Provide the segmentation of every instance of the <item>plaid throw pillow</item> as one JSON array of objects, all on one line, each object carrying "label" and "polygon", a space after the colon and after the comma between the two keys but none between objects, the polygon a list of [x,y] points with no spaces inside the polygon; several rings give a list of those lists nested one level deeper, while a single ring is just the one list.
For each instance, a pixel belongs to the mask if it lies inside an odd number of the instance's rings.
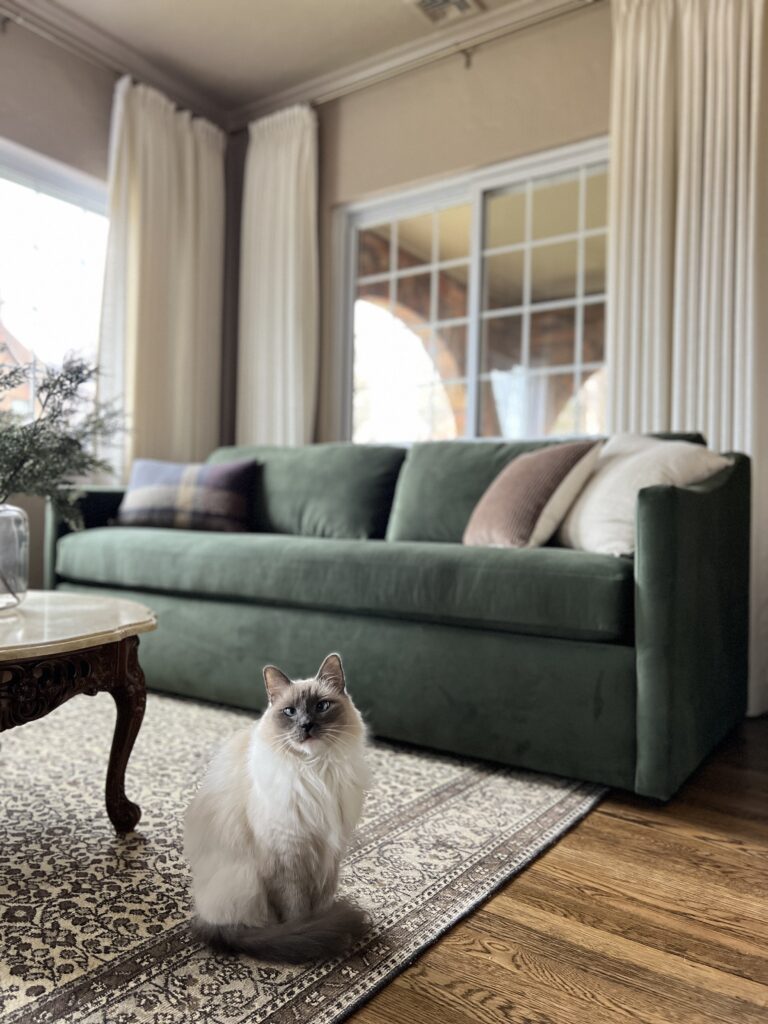
[{"label": "plaid throw pillow", "polygon": [[119,525],[164,527],[235,532],[250,530],[255,479],[259,463],[252,460],[215,464],[181,464],[141,458],[134,462],[128,487],[118,511],[117,520]]}]

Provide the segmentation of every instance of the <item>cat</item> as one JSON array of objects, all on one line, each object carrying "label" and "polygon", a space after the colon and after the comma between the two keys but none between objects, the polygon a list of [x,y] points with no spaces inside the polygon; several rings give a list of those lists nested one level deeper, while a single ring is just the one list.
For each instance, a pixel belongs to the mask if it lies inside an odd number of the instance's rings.
[{"label": "cat", "polygon": [[357,906],[336,898],[339,865],[360,815],[369,778],[365,755],[366,730],[361,716],[348,693],[340,655],[328,654],[314,678],[292,681],[274,665],[263,669],[269,704],[258,723],[234,735],[215,756],[185,815],[184,853],[191,867],[196,935],[219,952],[243,952],[270,962],[301,963],[339,954],[364,932],[367,921]]}]

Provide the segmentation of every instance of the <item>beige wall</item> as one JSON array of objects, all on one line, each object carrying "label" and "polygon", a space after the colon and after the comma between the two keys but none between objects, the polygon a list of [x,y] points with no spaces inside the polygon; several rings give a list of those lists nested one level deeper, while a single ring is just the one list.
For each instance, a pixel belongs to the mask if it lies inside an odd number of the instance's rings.
[{"label": "beige wall", "polygon": [[0,36],[0,135],[100,178],[106,178],[110,114],[113,88],[116,76],[76,57],[65,50],[9,22]]},{"label": "beige wall", "polygon": [[323,334],[318,439],[329,440],[339,437],[341,393],[337,340],[331,335],[331,225],[333,208],[340,204],[553,147],[607,133],[611,40],[609,3],[602,3],[527,29],[476,50],[468,70],[461,54],[320,107]]}]

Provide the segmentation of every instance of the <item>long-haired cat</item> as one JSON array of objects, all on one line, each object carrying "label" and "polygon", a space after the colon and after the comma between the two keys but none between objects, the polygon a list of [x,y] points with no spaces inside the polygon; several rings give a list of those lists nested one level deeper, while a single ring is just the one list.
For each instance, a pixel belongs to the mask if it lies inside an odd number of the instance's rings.
[{"label": "long-haired cat", "polygon": [[197,933],[216,950],[248,953],[267,961],[299,963],[341,953],[365,928],[364,914],[353,905],[335,898],[340,862],[361,812],[368,777],[365,756],[365,726],[348,693],[340,656],[330,653],[314,678],[292,681],[274,665],[263,671],[269,702],[267,709],[255,725],[234,735],[215,756],[186,814],[184,851],[192,870]]}]

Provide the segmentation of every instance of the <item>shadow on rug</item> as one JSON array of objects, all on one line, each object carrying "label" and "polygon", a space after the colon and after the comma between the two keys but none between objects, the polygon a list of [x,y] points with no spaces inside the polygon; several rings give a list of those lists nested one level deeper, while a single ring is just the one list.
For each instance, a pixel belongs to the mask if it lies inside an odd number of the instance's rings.
[{"label": "shadow on rug", "polygon": [[128,769],[127,794],[142,807],[143,817],[135,834],[116,838],[105,813],[103,787],[114,713],[112,702],[104,695],[97,698],[78,697],[46,718],[3,734],[0,749],[0,1021],[4,1024],[97,1024],[173,1024],[177,1022],[329,1024],[342,1019],[595,806],[604,792],[601,787],[378,744],[371,750],[374,786],[342,872],[341,889],[370,913],[373,924],[365,938],[345,957],[307,967],[276,967],[212,954],[190,938],[188,872],[181,854],[182,815],[213,748],[252,717],[230,709],[153,695]]}]

